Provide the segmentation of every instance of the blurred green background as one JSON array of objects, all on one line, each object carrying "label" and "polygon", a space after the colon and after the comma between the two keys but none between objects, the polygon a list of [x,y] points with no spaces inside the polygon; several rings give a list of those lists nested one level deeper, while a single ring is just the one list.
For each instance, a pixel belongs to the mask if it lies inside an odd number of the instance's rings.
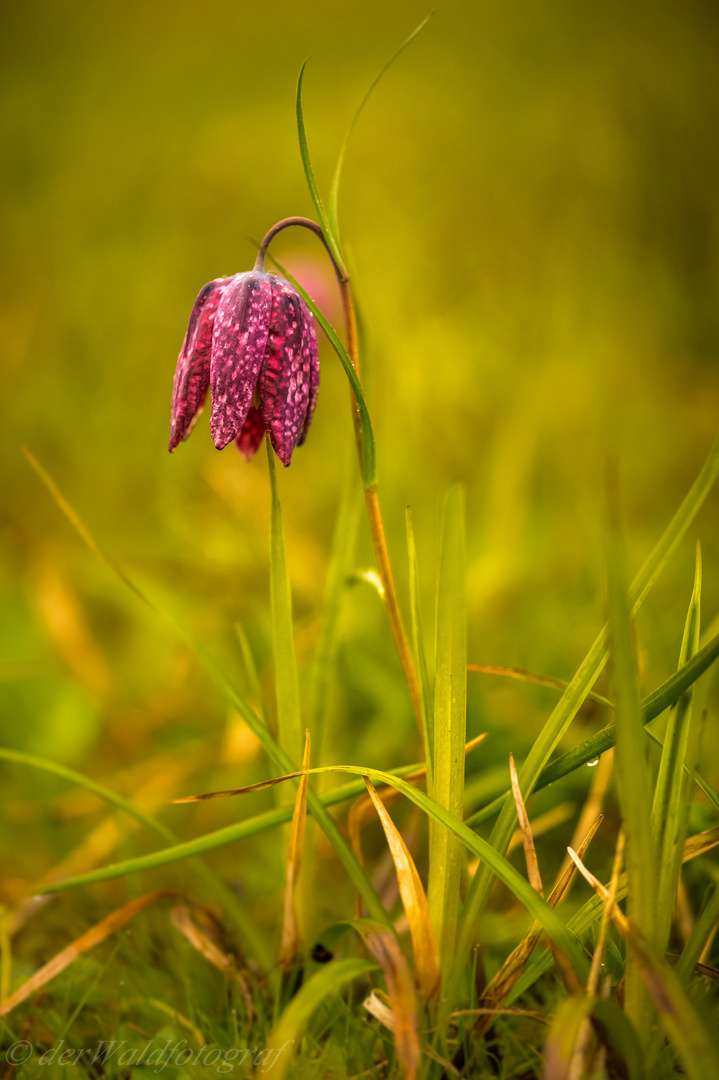
[{"label": "blurred green background", "polygon": [[[39,458],[100,543],[152,597],[210,649],[243,691],[250,687],[233,627],[243,626],[272,709],[268,618],[268,477],[264,454],[247,466],[232,449],[216,454],[206,415],[174,456],[167,453],[171,380],[192,304],[206,280],[251,268],[256,241],[282,216],[312,213],[295,138],[294,94],[298,70],[306,56],[305,115],[316,174],[325,194],[346,127],[377,70],[428,11],[416,2],[213,3],[39,1],[5,7],[0,45],[3,240],[0,328],[4,398],[2,433],[2,738],[6,744],[66,762],[131,794],[143,789],[150,800],[257,779],[266,767],[185,645],[86,549],[21,455],[23,445]],[[438,3],[433,20],[382,81],[355,130],[346,161],[339,213],[364,325],[366,378],[377,439],[381,496],[402,599],[406,597],[404,506],[414,509],[428,646],[431,651],[438,507],[447,484],[460,478],[467,486],[471,659],[570,677],[603,622],[602,522],[607,461],[619,460],[630,567],[635,573],[691,484],[716,434],[719,381],[719,8],[707,1],[584,4],[565,0]],[[281,481],[303,680],[313,648],[340,489],[353,472],[347,386],[335,357],[323,344],[323,379],[313,430]],[[325,758],[390,766],[418,757],[413,720],[382,609],[372,589],[358,584],[345,595],[337,681],[328,708]],[[99,812],[52,779],[3,764],[5,902],[12,901],[79,842]],[[638,620],[642,689],[650,692],[675,666],[693,574],[694,535],[703,540],[706,623],[716,616],[719,597],[719,499],[714,492]],[[479,773],[525,751],[555,700],[549,691],[469,677],[469,729],[492,733],[472,767]],[[333,287],[315,238],[286,232],[273,250],[319,298]],[[163,809],[164,820],[187,836],[272,802]],[[717,784],[716,696],[706,744],[707,775]],[[356,565],[372,565],[367,526],[361,521]],[[572,744],[604,719],[588,715],[569,735]],[[256,888],[272,892],[282,875],[263,886],[264,861],[254,859]]]}]

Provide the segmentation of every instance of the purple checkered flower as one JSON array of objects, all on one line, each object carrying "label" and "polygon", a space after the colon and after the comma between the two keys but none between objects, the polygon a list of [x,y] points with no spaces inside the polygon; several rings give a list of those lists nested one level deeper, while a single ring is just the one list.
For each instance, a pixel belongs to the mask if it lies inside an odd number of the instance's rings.
[{"label": "purple checkered flower", "polygon": [[303,443],[315,408],[319,382],[319,356],[313,316],[296,290],[280,277],[257,270],[215,280],[204,286],[195,303],[175,373],[172,402],[170,452],[188,437],[203,407],[209,387],[211,398],[211,435],[218,450],[234,441],[246,460],[255,454],[266,430],[278,458],[288,467],[295,447]]}]

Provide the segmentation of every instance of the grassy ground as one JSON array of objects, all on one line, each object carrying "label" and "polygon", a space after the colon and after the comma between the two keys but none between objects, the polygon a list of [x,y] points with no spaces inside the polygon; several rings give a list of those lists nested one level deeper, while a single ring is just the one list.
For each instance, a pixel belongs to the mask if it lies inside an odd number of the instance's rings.
[{"label": "grassy ground", "polygon": [[[276,728],[276,678],[269,597],[271,504],[266,455],[246,465],[231,448],[215,454],[206,417],[173,457],[166,452],[172,374],[194,297],[205,281],[252,267],[255,241],[281,216],[312,213],[295,133],[294,86],[303,59],[306,128],[319,185],[326,192],[347,125],[376,71],[427,12],[414,4],[232,5],[39,3],[7,12],[1,45],[2,197],[5,211],[0,318],[4,379],[0,738],[3,748],[75,770],[154,816],[160,835],[76,783],[19,759],[2,761],[2,994],[6,999],[58,952],[115,910],[155,890],[171,890],[3,1017],[2,1057],[21,1039],[34,1045],[27,1063],[7,1057],[9,1074],[79,1076],[245,1074],[251,1069],[344,1077],[400,1070],[391,1033],[361,1009],[364,973],[287,1029],[297,1056],[269,1059],[293,986],[277,970],[289,829],[254,832],[205,854],[204,869],[184,860],[62,892],[35,907],[26,900],[50,882],[162,849],[204,835],[292,802],[282,788],[188,806],[167,806],[173,797],[255,783],[280,772],[202,658],[211,657],[243,701]],[[345,164],[339,219],[361,319],[364,379],[376,437],[380,498],[403,611],[409,624],[411,587],[404,508],[412,506],[425,648],[433,687],[436,598],[444,492],[458,480],[465,494],[466,588],[467,661],[572,679],[610,612],[625,674],[602,672],[594,690],[621,702],[630,735],[602,802],[606,817],[586,861],[604,883],[611,875],[620,821],[652,831],[655,869],[665,853],[656,822],[629,794],[644,752],[631,738],[635,706],[677,670],[700,538],[703,562],[701,647],[715,634],[719,593],[719,503],[710,491],[628,630],[620,579],[636,575],[702,468],[716,434],[718,384],[716,15],[709,4],[526,3],[439,3],[434,19],[385,77],[357,124]],[[314,764],[358,764],[383,771],[421,760],[423,751],[382,601],[363,573],[375,565],[353,454],[346,377],[323,341],[321,395],[308,441],[278,478],[291,583],[302,721],[311,727]],[[470,671],[467,684],[466,737],[489,736],[467,759],[465,818],[508,789],[508,753],[521,764],[539,744],[562,691]],[[532,1015],[502,1016],[466,1062],[467,1075],[563,1075],[561,1030],[578,1031],[582,996],[533,959],[535,980],[511,1005]],[[308,958],[327,927],[354,916],[352,883],[322,832],[309,831],[299,906],[304,926],[305,986],[333,969]],[[546,893],[559,871],[598,771],[582,767],[527,799]],[[483,904],[477,979],[466,974],[454,1003],[469,1008],[530,925],[526,907],[504,880]],[[283,233],[274,252],[341,325],[332,276],[315,238]],[[667,951],[683,952],[717,873],[710,853],[685,864]],[[327,684],[313,683],[341,505],[345,550]],[[694,723],[706,709],[700,772],[719,788],[716,684],[710,671],[696,689]],[[101,546],[151,603],[147,604],[89,549],[20,449],[27,446]],[[374,820],[362,831],[366,866],[377,890],[401,914],[385,837]],[[426,885],[431,873],[426,815],[403,799],[391,809]],[[555,748],[559,755],[610,722],[606,707],[587,700]],[[626,1005],[650,1061],[659,1044],[640,990]],[[692,788],[689,834],[717,826],[717,805]],[[621,522],[606,553],[607,475],[617,465]],[[624,932],[613,930],[604,960],[614,988],[624,972]],[[593,892],[579,880],[559,911],[576,917]],[[436,1051],[452,1059],[471,1021],[461,1018]],[[331,951],[359,965],[367,946],[343,937]],[[657,1060],[668,1076],[687,1055],[670,1031],[674,1051]],[[651,749],[646,777],[650,798],[661,778],[659,750]],[[312,783],[321,792],[356,778],[326,774]],[[527,876],[521,842],[508,863]],[[627,862],[640,891],[650,871]],[[699,1036],[712,1018],[694,1001]],[[488,815],[477,835],[498,840]],[[117,1043],[100,1069],[101,1041]],[[347,803],[333,813],[346,833]],[[718,967],[710,944],[701,962]]]}]

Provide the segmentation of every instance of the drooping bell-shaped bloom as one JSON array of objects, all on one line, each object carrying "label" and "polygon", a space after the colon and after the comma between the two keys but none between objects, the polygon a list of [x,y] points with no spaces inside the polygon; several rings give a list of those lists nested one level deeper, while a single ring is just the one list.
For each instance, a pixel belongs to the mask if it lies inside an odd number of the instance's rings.
[{"label": "drooping bell-shaped bloom", "polygon": [[314,412],[319,384],[319,356],[313,316],[302,298],[289,283],[272,274],[255,270],[208,283],[197,297],[177,365],[172,400],[170,452],[189,435],[204,404],[208,389],[211,396],[211,434],[216,447],[221,449],[234,440],[241,453],[248,459],[256,453],[266,429],[276,454],[285,466],[289,466],[294,448],[304,441]]}]

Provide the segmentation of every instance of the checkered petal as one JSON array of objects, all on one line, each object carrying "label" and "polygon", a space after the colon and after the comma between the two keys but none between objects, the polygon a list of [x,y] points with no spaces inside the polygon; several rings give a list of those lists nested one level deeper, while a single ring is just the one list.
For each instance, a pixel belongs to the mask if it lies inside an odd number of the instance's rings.
[{"label": "checkered petal", "polygon": [[223,290],[215,317],[210,366],[211,416],[211,434],[216,447],[221,449],[238,436],[247,418],[267,346],[272,308],[272,287],[269,275],[258,271],[235,275]]},{"label": "checkered petal", "polygon": [[276,453],[284,465],[288,466],[303,429],[309,396],[309,371],[304,368],[302,347],[305,327],[300,297],[289,284],[278,278],[273,278],[273,300],[271,321],[265,358],[258,381],[258,388],[264,422]]},{"label": "checkered petal", "polygon": [[171,452],[189,435],[203,407],[210,380],[210,359],[215,315],[222,295],[223,288],[230,279],[220,278],[205,285],[196,299],[191,315],[188,328],[179,357],[174,379],[171,413],[171,432],[169,446]]},{"label": "checkered petal", "polygon": [[319,352],[314,323],[314,317],[303,300],[300,300],[304,318],[304,329],[302,347],[303,370],[309,382],[309,396],[306,415],[300,436],[297,445],[302,445],[305,440],[315,409],[318,394],[320,374],[319,361]]}]

